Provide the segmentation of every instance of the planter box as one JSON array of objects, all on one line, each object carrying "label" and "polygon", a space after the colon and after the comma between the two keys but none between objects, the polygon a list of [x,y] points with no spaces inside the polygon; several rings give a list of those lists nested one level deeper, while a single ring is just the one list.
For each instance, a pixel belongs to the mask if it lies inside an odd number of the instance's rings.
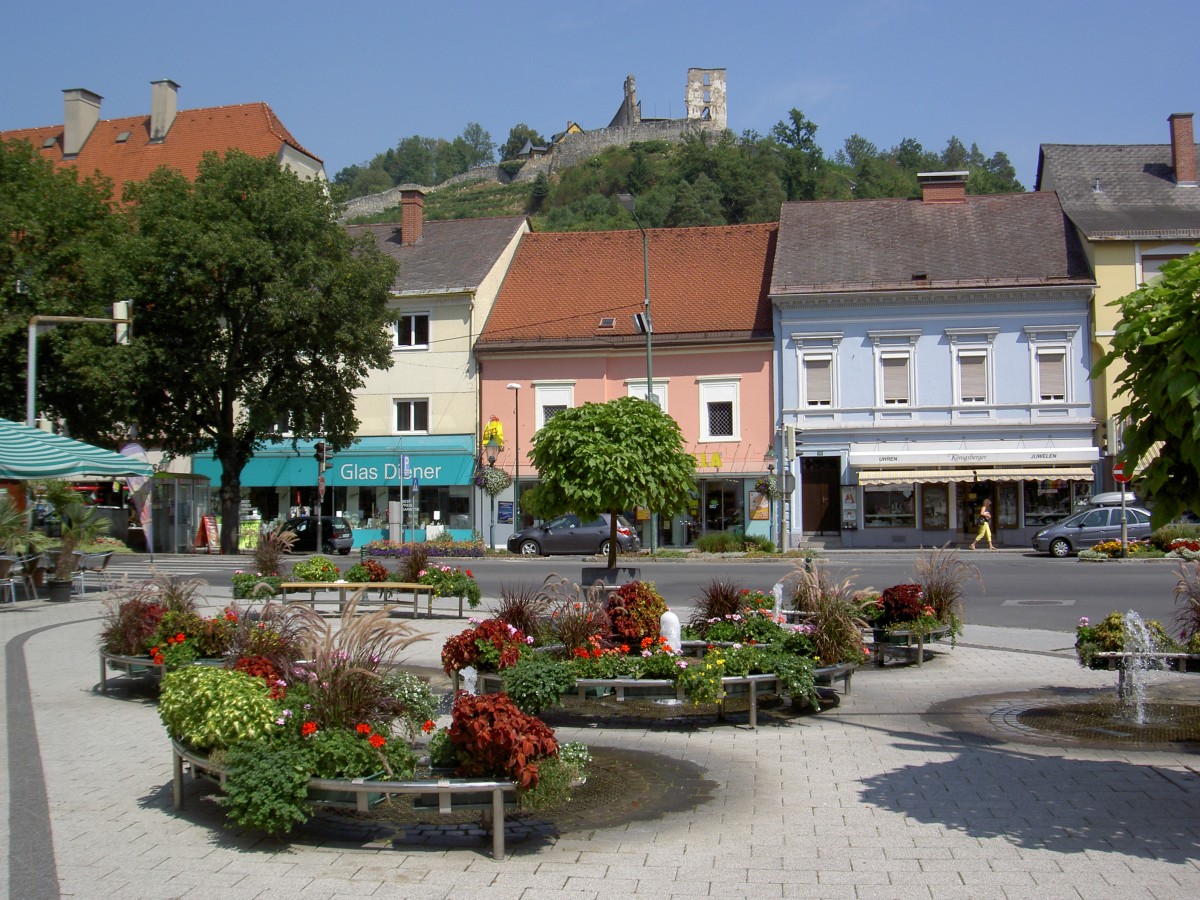
[{"label": "planter box", "polygon": [[611,569],[606,567],[586,567],[581,567],[581,587],[586,588],[590,587],[599,580],[606,588],[615,588],[631,582],[641,580],[641,572],[639,567],[624,567],[620,566]]},{"label": "planter box", "polygon": [[[358,807],[358,794],[353,791],[308,787],[308,797],[311,802],[325,806],[355,809]],[[362,778],[349,780],[356,784],[385,780],[386,772],[380,771]],[[373,807],[383,802],[385,795],[379,792],[367,792],[366,797],[368,806]]]}]

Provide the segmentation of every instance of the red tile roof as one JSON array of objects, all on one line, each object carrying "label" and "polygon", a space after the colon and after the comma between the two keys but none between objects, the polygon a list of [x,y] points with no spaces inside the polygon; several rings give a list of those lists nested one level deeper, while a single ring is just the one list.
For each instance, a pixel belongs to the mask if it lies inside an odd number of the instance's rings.
[{"label": "red tile roof", "polygon": [[[479,349],[529,343],[606,344],[637,339],[631,316],[643,309],[644,288],[642,238],[638,230],[607,232],[533,233],[524,236],[479,341]],[[768,288],[777,227],[775,223],[749,225],[649,230],[650,297],[655,341],[702,340],[706,334],[771,339],[772,325]],[[615,319],[612,328],[598,328],[602,317]]]},{"label": "red tile roof", "polygon": [[[78,155],[73,159],[63,160],[63,125],[0,132],[0,140],[17,139],[31,143],[40,154],[61,166],[75,166],[85,178],[98,171],[114,182],[114,197],[120,198],[124,183],[143,180],[158,167],[165,165],[179,170],[190,179],[195,177],[203,152],[214,151],[223,154],[230,148],[236,148],[256,157],[278,157],[285,144],[321,163],[319,159],[301,146],[265,102],[179,111],[164,141],[150,143],[150,115],[101,120],[97,123]],[[127,140],[118,143],[117,137],[124,132],[131,132]],[[49,139],[55,139],[50,148],[44,146]]]}]

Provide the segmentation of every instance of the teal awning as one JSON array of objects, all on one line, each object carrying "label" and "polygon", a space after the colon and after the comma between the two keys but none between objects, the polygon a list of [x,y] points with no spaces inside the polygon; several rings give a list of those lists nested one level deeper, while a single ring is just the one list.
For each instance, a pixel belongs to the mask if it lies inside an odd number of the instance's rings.
[{"label": "teal awning", "polygon": [[0,418],[0,480],[115,478],[130,476],[151,477],[154,469],[146,462],[75,440]]},{"label": "teal awning", "polygon": [[[414,476],[420,486],[470,484],[475,468],[475,440],[473,435],[420,435],[400,437],[362,437],[344,451],[330,454],[325,475],[327,486],[356,486],[395,487],[412,484]],[[240,483],[245,487],[288,487],[316,485],[318,475],[313,441],[299,441],[294,448],[290,442],[269,445],[259,450],[243,470]],[[210,455],[194,457],[193,472],[210,477],[215,484],[220,480],[222,467]]]}]

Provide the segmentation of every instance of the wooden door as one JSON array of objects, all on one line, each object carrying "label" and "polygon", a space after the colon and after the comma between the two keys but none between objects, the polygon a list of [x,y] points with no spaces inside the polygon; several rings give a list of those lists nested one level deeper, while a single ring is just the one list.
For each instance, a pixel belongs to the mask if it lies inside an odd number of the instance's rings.
[{"label": "wooden door", "polygon": [[838,534],[840,530],[840,459],[836,457],[802,457],[801,462],[801,525],[803,533],[816,534]]}]

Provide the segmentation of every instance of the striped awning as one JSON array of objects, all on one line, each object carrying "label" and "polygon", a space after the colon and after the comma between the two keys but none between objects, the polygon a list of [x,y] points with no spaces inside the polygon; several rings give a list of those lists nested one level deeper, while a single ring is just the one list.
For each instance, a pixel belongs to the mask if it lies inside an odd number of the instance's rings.
[{"label": "striped awning", "polygon": [[153,467],[144,461],[0,418],[0,480],[24,480],[62,478],[72,479],[89,478],[116,478],[133,475],[148,477],[153,476]]},{"label": "striped awning", "polygon": [[923,482],[1023,481],[1028,480],[1093,480],[1093,469],[1087,466],[1007,466],[970,468],[934,467],[907,469],[858,469],[858,480],[860,485],[884,485]]}]

